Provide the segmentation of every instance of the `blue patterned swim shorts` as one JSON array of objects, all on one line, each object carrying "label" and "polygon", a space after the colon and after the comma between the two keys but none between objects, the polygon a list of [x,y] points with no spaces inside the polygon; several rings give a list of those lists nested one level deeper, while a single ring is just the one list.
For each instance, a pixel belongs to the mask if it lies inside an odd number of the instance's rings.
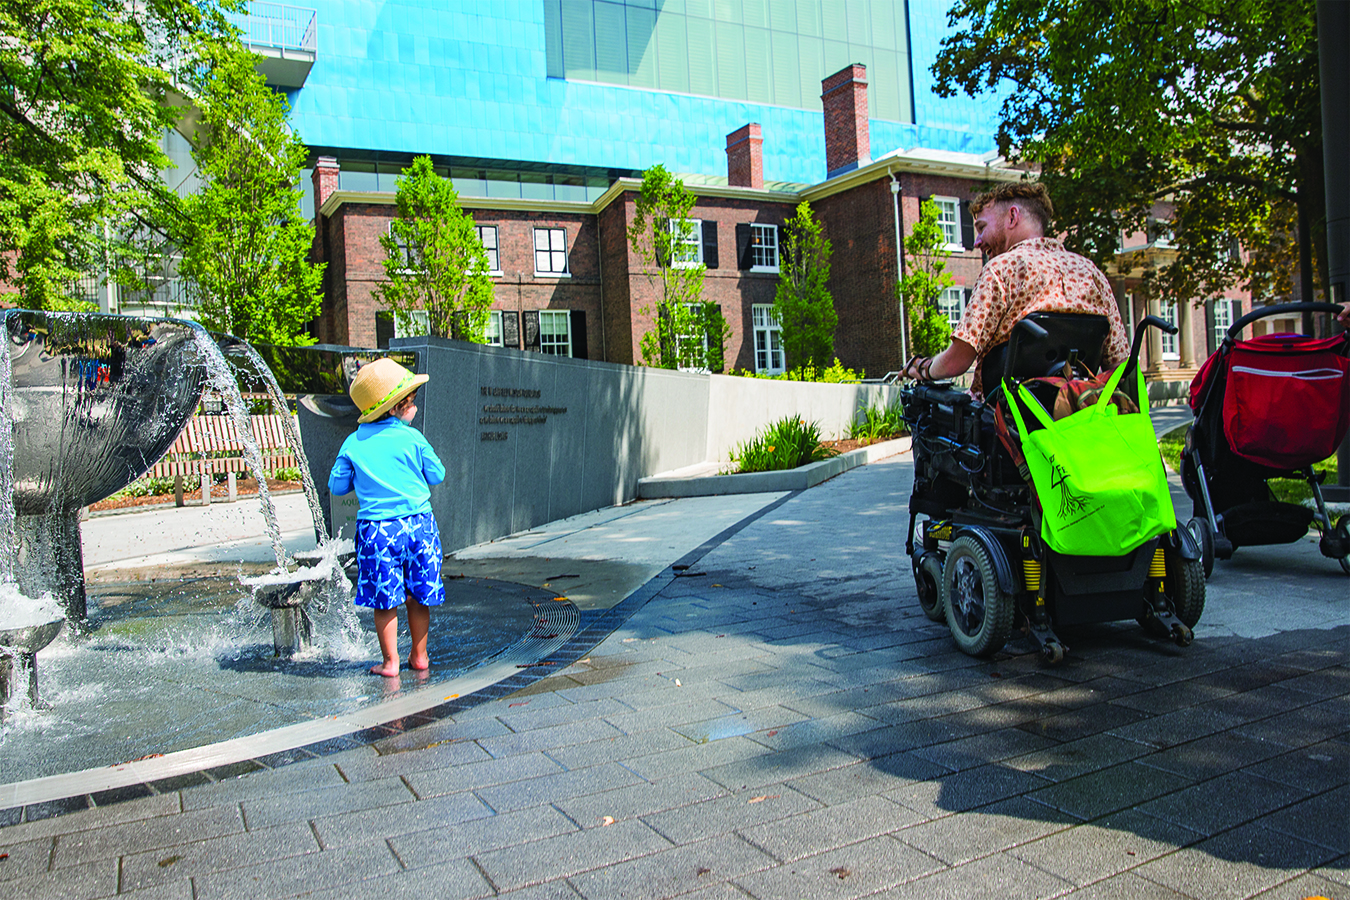
[{"label": "blue patterned swim shorts", "polygon": [[441,605],[446,597],[441,575],[442,547],[436,522],[430,512],[380,521],[357,520],[355,544],[358,569],[355,604],[376,609],[393,609],[403,604],[407,593],[426,605]]}]

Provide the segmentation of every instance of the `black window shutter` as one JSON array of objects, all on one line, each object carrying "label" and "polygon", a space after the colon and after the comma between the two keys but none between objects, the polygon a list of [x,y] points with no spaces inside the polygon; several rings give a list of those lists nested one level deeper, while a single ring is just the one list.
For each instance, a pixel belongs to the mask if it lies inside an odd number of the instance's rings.
[{"label": "black window shutter", "polygon": [[752,229],[750,223],[737,223],[735,227],[736,231],[736,240],[738,268],[743,270],[751,268],[753,264],[752,243]]},{"label": "black window shutter", "polygon": [[667,241],[658,240],[655,247],[658,266],[662,268],[668,267],[670,263],[669,254],[665,251],[669,244],[670,228],[670,220],[665,218],[655,219],[654,229],[657,233],[667,236]]},{"label": "black window shutter", "polygon": [[1217,348],[1216,331],[1216,318],[1215,314],[1216,304],[1227,302],[1221,299],[1205,301],[1204,307],[1207,353],[1213,354]]},{"label": "black window shutter", "polygon": [[378,349],[387,349],[390,341],[394,335],[395,326],[393,313],[389,311],[377,311],[376,316],[376,341]]},{"label": "black window shutter", "polygon": [[527,310],[523,312],[524,350],[541,352],[540,329],[540,317],[538,311]]},{"label": "black window shutter", "polygon": [[725,367],[725,351],[722,330],[720,326],[723,319],[718,302],[704,302],[702,312],[702,318],[708,347],[707,358],[708,371],[715,374],[721,374]]},{"label": "black window shutter", "polygon": [[714,221],[702,220],[702,239],[703,261],[706,268],[711,269],[718,268],[717,223]]},{"label": "black window shutter", "polygon": [[570,321],[572,357],[579,359],[588,359],[588,353],[585,312],[581,310],[570,310]]},{"label": "black window shutter", "polygon": [[975,231],[972,217],[969,206],[969,201],[963,200],[959,202],[959,214],[962,246],[967,250],[973,250],[975,246]]},{"label": "black window shutter", "polygon": [[520,349],[520,313],[516,311],[502,311],[501,316],[502,345],[507,348]]}]

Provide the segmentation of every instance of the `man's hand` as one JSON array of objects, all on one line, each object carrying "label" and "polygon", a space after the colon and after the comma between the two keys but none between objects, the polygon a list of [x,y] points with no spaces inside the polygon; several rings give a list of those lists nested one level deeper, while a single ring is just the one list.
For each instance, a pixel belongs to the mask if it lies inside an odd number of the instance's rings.
[{"label": "man's hand", "polygon": [[1350,304],[1344,304],[1335,319],[1343,328],[1350,329]]}]

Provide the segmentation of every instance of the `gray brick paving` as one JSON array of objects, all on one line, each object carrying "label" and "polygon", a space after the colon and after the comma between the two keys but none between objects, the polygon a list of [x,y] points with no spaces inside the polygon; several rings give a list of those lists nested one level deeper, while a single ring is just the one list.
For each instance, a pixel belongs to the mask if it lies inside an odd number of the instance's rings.
[{"label": "gray brick paving", "polygon": [[[1066,664],[1046,670],[1022,640],[989,661],[966,658],[917,609],[907,561],[900,557],[910,467],[903,459],[852,471],[795,498],[707,553],[697,566],[707,576],[675,580],[583,659],[520,691],[367,747],[207,785],[0,829],[0,895],[19,897],[426,897],[555,900],[620,896],[709,900],[789,898],[1073,898],[1079,900],[1350,897],[1350,621],[1339,582],[1303,571],[1327,565],[1313,547],[1243,548],[1244,559],[1216,569],[1195,645],[1185,650],[1146,639],[1132,623],[1078,629]],[[1280,615],[1269,614],[1272,590],[1283,595]]]}]

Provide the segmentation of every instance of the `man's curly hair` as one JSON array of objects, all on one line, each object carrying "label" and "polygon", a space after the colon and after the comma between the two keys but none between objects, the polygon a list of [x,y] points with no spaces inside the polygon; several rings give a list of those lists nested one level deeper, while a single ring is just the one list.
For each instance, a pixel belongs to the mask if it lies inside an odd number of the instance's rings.
[{"label": "man's curly hair", "polygon": [[1023,182],[1002,183],[989,191],[978,195],[970,201],[969,208],[971,215],[975,216],[991,205],[999,203],[1014,203],[1039,221],[1044,232],[1049,233],[1054,216],[1053,206],[1047,190],[1040,182]]}]

